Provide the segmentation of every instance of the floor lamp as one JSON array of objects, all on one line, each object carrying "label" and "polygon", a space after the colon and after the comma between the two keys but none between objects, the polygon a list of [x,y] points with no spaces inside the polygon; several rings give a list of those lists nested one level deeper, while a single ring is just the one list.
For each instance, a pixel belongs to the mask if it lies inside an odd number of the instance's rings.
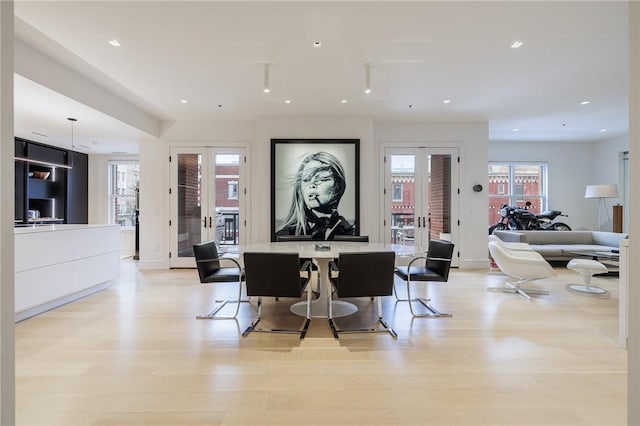
[{"label": "floor lamp", "polygon": [[604,210],[607,221],[607,227],[611,220],[608,209],[607,208],[605,200],[607,198],[618,198],[618,189],[616,184],[605,184],[603,185],[587,185],[585,193],[585,198],[594,198],[598,199],[595,216],[594,225],[593,230],[601,230],[601,220],[603,219],[601,211]]}]

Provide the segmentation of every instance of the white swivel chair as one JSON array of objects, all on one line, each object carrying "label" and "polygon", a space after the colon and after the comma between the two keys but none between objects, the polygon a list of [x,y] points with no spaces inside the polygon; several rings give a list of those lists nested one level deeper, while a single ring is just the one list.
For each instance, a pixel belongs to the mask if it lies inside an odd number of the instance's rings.
[{"label": "white swivel chair", "polygon": [[524,251],[508,250],[504,248],[498,243],[494,241],[490,241],[488,246],[490,254],[502,272],[515,280],[513,283],[507,282],[507,287],[489,287],[488,290],[516,293],[528,300],[531,299],[530,295],[545,295],[550,293],[546,290],[542,290],[529,288],[522,288],[521,285],[534,280],[552,277],[556,274],[549,263],[538,253],[534,251]]}]

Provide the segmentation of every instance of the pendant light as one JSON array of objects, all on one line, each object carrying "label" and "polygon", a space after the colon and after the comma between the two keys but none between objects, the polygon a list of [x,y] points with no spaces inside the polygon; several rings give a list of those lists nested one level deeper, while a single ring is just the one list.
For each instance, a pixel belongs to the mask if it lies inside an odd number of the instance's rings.
[{"label": "pendant light", "polygon": [[74,141],[74,123],[78,121],[77,120],[76,118],[68,117],[67,120],[69,120],[71,124],[71,151],[68,152],[68,165],[73,168],[73,161],[75,148]]}]

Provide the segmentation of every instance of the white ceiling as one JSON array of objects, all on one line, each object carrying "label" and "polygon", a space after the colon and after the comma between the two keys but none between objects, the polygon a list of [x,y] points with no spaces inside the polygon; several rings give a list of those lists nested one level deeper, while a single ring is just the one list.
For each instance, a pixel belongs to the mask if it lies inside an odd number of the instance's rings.
[{"label": "white ceiling", "polygon": [[[283,115],[330,115],[371,116],[378,120],[437,121],[489,121],[490,141],[593,141],[628,134],[628,18],[626,2],[428,2],[229,2],[207,1],[183,2],[160,1],[120,2],[80,1],[16,2],[16,36],[162,120],[231,120]],[[16,135],[47,142],[69,139],[70,129],[66,116],[83,116],[76,125],[76,143],[89,147],[85,152],[136,152],[136,130],[18,76],[16,80]],[[264,64],[270,64],[271,94],[262,92]],[[372,94],[364,94],[366,63],[371,64]],[[509,47],[516,39],[525,43],[518,50]],[[112,47],[107,41],[118,39],[122,47]],[[40,139],[31,132],[56,135]],[[313,48],[314,40],[322,42],[321,48]]]}]

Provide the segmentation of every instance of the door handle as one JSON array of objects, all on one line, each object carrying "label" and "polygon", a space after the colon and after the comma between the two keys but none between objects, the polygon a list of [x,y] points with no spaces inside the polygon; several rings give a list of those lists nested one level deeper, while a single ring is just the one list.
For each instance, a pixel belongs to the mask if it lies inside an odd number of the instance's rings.
[{"label": "door handle", "polygon": [[204,228],[207,228],[207,219],[206,215],[203,219],[204,224]]},{"label": "door handle", "polygon": [[210,215],[209,220],[209,228],[212,228],[212,218]]},{"label": "door handle", "polygon": [[420,228],[421,226],[420,217],[417,217],[417,227]]}]

